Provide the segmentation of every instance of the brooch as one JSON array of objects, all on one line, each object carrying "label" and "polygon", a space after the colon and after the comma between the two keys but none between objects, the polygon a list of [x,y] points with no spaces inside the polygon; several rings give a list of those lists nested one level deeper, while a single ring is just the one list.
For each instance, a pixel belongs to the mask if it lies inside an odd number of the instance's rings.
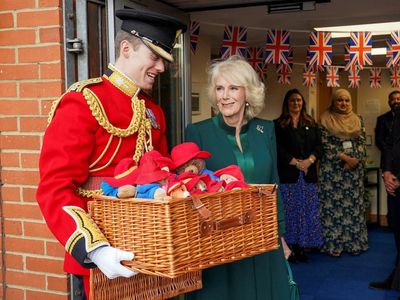
[{"label": "brooch", "polygon": [[256,130],[262,133],[264,133],[264,126],[260,125],[257,125],[256,128]]}]

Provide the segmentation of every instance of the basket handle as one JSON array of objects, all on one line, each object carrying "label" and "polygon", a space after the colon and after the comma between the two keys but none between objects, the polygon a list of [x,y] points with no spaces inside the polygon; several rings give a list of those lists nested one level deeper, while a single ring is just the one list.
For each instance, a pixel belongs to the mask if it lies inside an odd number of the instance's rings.
[{"label": "basket handle", "polygon": [[204,236],[213,233],[211,232],[221,231],[226,229],[243,225],[248,224],[250,224],[254,219],[256,215],[255,211],[252,209],[253,210],[249,210],[238,216],[224,219],[216,221],[203,221],[200,225],[200,232],[201,236]]},{"label": "basket handle", "polygon": [[206,219],[210,218],[212,214],[211,212],[204,204],[197,195],[191,195],[192,203],[193,201],[193,206],[198,212],[202,218],[202,219]]}]

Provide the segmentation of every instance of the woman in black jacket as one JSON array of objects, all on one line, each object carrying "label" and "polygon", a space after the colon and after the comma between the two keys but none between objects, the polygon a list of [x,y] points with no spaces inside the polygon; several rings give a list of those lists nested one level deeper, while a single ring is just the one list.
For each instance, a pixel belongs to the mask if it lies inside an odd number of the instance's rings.
[{"label": "woman in black jacket", "polygon": [[286,241],[293,251],[292,261],[306,261],[307,257],[304,252],[304,248],[315,248],[322,245],[323,239],[321,224],[319,214],[319,206],[317,182],[317,161],[322,157],[322,148],[320,131],[315,121],[306,111],[306,104],[302,95],[297,89],[292,89],[287,92],[285,96],[280,117],[275,120],[275,128],[277,141],[278,163],[278,170],[281,184],[280,188],[284,205],[286,221]]}]

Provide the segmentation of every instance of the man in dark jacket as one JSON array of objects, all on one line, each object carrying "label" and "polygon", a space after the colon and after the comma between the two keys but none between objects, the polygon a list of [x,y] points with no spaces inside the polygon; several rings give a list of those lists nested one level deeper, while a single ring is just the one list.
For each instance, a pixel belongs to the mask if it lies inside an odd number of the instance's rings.
[{"label": "man in dark jacket", "polygon": [[[400,91],[394,91],[389,96],[389,104],[391,108],[392,120],[392,124],[387,131],[386,137],[382,142],[382,157],[381,161],[385,186],[388,196],[388,222],[393,231],[395,239],[397,253],[396,254],[396,266],[399,266],[400,248],[400,166]],[[391,273],[384,281],[372,282],[368,285],[372,288],[385,289],[400,289],[400,268],[398,267],[391,272]],[[389,117],[387,117],[386,122]]]}]

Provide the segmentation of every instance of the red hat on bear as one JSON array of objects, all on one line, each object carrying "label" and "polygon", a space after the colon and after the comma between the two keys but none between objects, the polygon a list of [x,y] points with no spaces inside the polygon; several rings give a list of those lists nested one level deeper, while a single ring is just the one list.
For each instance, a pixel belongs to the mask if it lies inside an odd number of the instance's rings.
[{"label": "red hat on bear", "polygon": [[244,177],[242,172],[239,166],[235,165],[230,165],[226,167],[221,169],[214,172],[214,175],[220,177],[221,175],[226,174],[230,175],[234,177],[238,180],[240,181],[244,181]]},{"label": "red hat on bear", "polygon": [[196,144],[192,142],[184,142],[186,143],[179,144],[174,147],[171,152],[171,158],[173,162],[173,169],[175,169],[183,165],[192,159],[196,158],[200,158],[202,159],[211,157],[211,154],[209,152],[200,150],[200,149],[197,144]]},{"label": "red hat on bear", "polygon": [[170,175],[170,173],[158,167],[155,161],[149,158],[150,159],[145,159],[140,165],[138,171],[138,175],[136,180],[137,184],[148,184],[152,183],[168,178]]},{"label": "red hat on bear", "polygon": [[114,187],[120,187],[124,185],[132,185],[136,184],[136,180],[138,175],[138,168],[136,162],[131,158],[124,158],[119,162],[115,168],[114,173],[114,177],[105,178],[104,181],[110,185]]},{"label": "red hat on bear", "polygon": [[161,153],[156,150],[152,150],[143,154],[143,155],[140,160],[139,164],[143,162],[145,160],[150,158],[151,159],[155,161],[157,165],[158,166],[163,170],[167,171],[172,170],[173,166],[173,163],[171,159],[167,157],[164,157]]}]

